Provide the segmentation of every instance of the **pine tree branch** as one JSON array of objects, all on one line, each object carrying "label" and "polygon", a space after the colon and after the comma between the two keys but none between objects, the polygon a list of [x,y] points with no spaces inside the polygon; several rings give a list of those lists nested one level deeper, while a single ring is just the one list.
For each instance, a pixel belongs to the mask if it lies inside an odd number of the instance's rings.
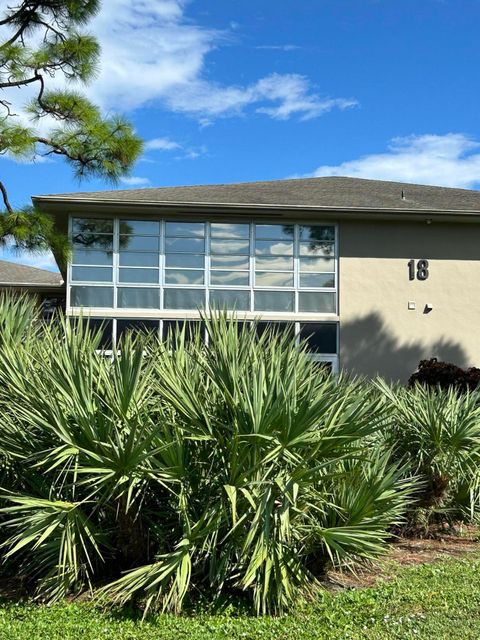
[{"label": "pine tree branch", "polygon": [[59,145],[54,142],[53,141],[43,137],[35,138],[36,142],[42,144],[51,148],[51,151],[48,153],[53,153],[58,155],[62,155],[73,161],[79,162],[84,165],[88,164],[88,160],[81,156],[75,156],[70,153],[67,148]]},{"label": "pine tree branch", "polygon": [[7,209],[8,213],[13,213],[13,209],[9,201],[8,194],[6,188],[2,182],[0,180],[0,190],[6,210]]},{"label": "pine tree branch", "polygon": [[37,72],[33,77],[23,80],[11,81],[0,83],[0,89],[7,88],[18,87],[28,85],[38,81],[42,78]]},{"label": "pine tree branch", "polygon": [[35,15],[41,4],[41,0],[36,0],[28,7],[28,2],[21,5],[16,12],[8,16],[4,19],[0,21],[0,26],[3,26],[7,24],[11,24],[21,18],[21,24],[18,30],[6,44],[12,44],[19,38],[23,36],[23,34],[28,27],[32,17]]},{"label": "pine tree branch", "polygon": [[12,105],[13,104],[6,100],[0,100],[0,105],[5,108],[5,109],[7,113],[7,117],[12,117],[18,115],[14,113],[13,113],[11,109]]}]

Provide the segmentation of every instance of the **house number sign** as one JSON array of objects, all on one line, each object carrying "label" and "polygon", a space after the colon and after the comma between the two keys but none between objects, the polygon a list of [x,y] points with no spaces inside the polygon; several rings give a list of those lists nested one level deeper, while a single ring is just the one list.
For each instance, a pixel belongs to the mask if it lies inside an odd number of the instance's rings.
[{"label": "house number sign", "polygon": [[409,279],[414,280],[416,279],[422,281],[427,280],[429,276],[429,263],[427,259],[423,259],[416,261],[412,259],[408,263],[409,275]]}]

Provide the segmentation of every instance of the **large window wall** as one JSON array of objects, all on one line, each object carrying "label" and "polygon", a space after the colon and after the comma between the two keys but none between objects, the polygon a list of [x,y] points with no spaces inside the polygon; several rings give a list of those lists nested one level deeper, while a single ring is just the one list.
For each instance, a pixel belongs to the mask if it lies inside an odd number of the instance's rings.
[{"label": "large window wall", "polygon": [[128,330],[153,332],[163,337],[185,325],[188,332],[199,323],[194,319],[198,309],[211,307],[237,310],[240,321],[260,317],[256,331],[263,332],[267,327],[290,332],[299,341],[305,341],[314,358],[336,370],[338,366],[337,281],[337,241],[335,224],[311,224],[169,220],[112,219],[71,217],[70,224],[73,252],[68,281],[68,312],[73,315],[84,309],[93,324],[103,327],[103,349],[111,349]]},{"label": "large window wall", "polygon": [[218,307],[259,314],[337,314],[337,282],[336,227],[331,224],[292,224],[172,220],[142,220],[86,218],[72,218],[70,223],[73,246],[73,258],[69,276],[69,308],[77,308],[134,310],[152,310],[175,312],[194,311],[199,308]]}]

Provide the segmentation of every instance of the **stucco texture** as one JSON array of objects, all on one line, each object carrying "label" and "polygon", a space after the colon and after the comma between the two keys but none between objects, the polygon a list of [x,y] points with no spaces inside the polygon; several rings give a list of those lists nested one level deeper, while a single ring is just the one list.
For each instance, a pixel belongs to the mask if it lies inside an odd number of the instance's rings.
[{"label": "stucco texture", "polygon": [[[359,222],[339,223],[339,272],[340,366],[354,373],[371,377],[379,375],[387,379],[405,381],[416,368],[421,359],[435,357],[463,366],[480,366],[480,224],[455,224],[436,222]],[[408,261],[425,259],[429,260],[429,279],[422,281],[409,279]],[[409,310],[408,302],[415,302],[416,310]],[[426,312],[425,305],[431,305],[431,310]]]}]

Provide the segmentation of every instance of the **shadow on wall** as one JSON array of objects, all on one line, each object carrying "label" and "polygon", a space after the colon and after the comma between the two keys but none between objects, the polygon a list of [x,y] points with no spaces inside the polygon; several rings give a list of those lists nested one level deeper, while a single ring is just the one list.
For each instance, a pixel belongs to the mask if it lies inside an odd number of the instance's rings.
[{"label": "shadow on wall", "polygon": [[461,367],[467,366],[465,351],[460,344],[454,341],[441,340],[428,345],[420,339],[406,343],[400,343],[387,328],[378,313],[371,313],[355,321],[341,323],[340,331],[341,363],[342,368],[351,373],[371,377],[380,376],[389,381],[397,381],[406,382],[410,376],[417,368],[420,360],[435,357],[441,360],[453,363]]}]

